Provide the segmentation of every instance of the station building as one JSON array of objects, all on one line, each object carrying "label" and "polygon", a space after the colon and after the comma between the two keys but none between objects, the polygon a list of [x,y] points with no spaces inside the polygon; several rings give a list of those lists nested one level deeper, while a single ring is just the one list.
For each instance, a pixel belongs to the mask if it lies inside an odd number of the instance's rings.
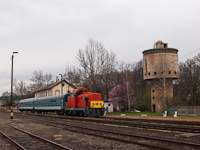
[{"label": "station building", "polygon": [[51,96],[63,94],[69,93],[73,91],[73,90],[77,88],[76,86],[71,83],[67,82],[66,79],[62,80],[57,79],[56,82],[51,82],[51,84],[48,84],[41,87],[35,91],[35,97],[42,97]]}]

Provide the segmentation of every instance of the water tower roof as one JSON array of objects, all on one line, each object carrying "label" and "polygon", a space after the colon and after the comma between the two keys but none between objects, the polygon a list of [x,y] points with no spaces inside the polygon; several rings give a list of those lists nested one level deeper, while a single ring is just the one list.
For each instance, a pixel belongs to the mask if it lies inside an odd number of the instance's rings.
[{"label": "water tower roof", "polygon": [[159,40],[155,43],[163,43],[163,41]]}]

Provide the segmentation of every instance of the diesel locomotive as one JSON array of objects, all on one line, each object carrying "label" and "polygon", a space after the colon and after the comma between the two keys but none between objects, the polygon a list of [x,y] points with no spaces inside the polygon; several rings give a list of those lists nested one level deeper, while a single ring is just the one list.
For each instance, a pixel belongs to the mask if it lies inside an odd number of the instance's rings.
[{"label": "diesel locomotive", "polygon": [[18,102],[18,107],[20,111],[28,111],[40,113],[43,112],[56,112],[59,114],[73,115],[86,116],[103,116],[105,111],[104,104],[102,100],[101,99],[101,94],[97,93],[92,93],[88,91],[89,90],[85,88],[81,88],[79,89],[75,89],[71,92],[72,93],[53,96],[34,98],[20,100],[19,104]]}]

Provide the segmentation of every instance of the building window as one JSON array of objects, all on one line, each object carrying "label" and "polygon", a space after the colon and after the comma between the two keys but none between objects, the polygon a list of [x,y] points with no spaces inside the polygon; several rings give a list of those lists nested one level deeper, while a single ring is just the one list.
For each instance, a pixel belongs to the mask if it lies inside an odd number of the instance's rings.
[{"label": "building window", "polygon": [[110,104],[107,105],[110,106]]},{"label": "building window", "polygon": [[174,74],[176,74],[176,71],[174,71]]},{"label": "building window", "polygon": [[55,95],[59,95],[60,94],[60,90],[56,90],[55,93]]},{"label": "building window", "polygon": [[150,75],[150,72],[147,74]]},{"label": "building window", "polygon": [[157,72],[154,72],[154,75],[157,75]]},{"label": "building window", "polygon": [[147,59],[145,59],[145,63],[146,73],[147,71]]},{"label": "building window", "polygon": [[151,91],[154,92],[154,90]]},{"label": "building window", "polygon": [[155,97],[152,98],[155,99]]},{"label": "building window", "polygon": [[171,74],[171,71],[169,71],[169,74]]}]

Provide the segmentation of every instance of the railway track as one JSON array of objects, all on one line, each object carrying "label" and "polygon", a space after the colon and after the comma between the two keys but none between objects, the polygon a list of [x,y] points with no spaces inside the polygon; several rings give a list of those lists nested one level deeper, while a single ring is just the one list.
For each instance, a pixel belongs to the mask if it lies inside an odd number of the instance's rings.
[{"label": "railway track", "polygon": [[[151,119],[153,120],[147,119],[141,119],[123,118],[105,117],[96,118],[80,117],[67,116],[53,115],[45,114],[44,116],[43,114],[23,113],[24,115],[36,115],[54,118],[67,119],[72,120],[76,120],[81,121],[98,123],[115,125],[124,126],[134,127],[141,128],[150,129],[161,130],[170,131],[181,132],[200,133],[200,122],[195,122],[179,121],[163,120],[159,120]],[[20,112],[19,112],[15,114],[23,114]]]},{"label": "railway track", "polygon": [[28,118],[35,121],[37,121],[37,123],[41,123],[50,126],[57,127],[74,132],[82,133],[95,136],[117,141],[126,143],[135,144],[146,147],[156,149],[170,150],[175,149],[198,149],[200,146],[200,144],[192,143],[188,142],[184,142],[167,139],[163,139],[149,136],[143,136],[135,134],[129,134],[121,132],[115,131],[110,131],[103,129],[93,128],[81,125],[82,126],[71,123],[63,123],[57,120],[56,122],[54,121],[47,121],[43,119],[42,120],[35,118]]},{"label": "railway track", "polygon": [[176,121],[172,120],[166,120],[150,119],[134,118],[122,118],[110,117],[106,117],[104,118],[115,120],[131,121],[138,122],[146,122],[150,123],[148,122],[155,123],[169,124],[172,125],[170,124],[179,125],[189,125],[196,126],[200,126],[200,122],[198,121],[186,121],[174,120]]},{"label": "railway track", "polygon": [[[89,122],[99,123],[103,124],[107,124],[116,125],[133,127],[149,129],[163,130],[167,131],[184,132],[196,133],[200,133],[200,125],[199,127],[194,124],[192,124],[196,126],[190,126],[192,125],[191,121],[190,123],[186,122],[178,122],[176,125],[175,123],[177,122],[173,121],[173,125],[169,124],[171,122],[167,120],[168,121],[158,120],[153,120],[153,124],[149,119],[144,122],[135,122],[134,119],[128,119],[128,118],[120,120],[122,118],[109,118],[105,117],[99,118],[77,117],[65,116],[55,115],[57,116],[51,115],[44,115],[40,114],[38,115],[47,117],[63,119],[75,120]],[[26,113],[23,114],[28,115],[37,115],[39,114]],[[142,121],[144,121],[143,119]]]},{"label": "railway track", "polygon": [[[1,123],[7,126],[7,127],[3,127],[5,128],[4,129],[9,135],[8,135],[5,133],[1,131],[0,132],[1,134],[15,145],[17,149],[23,150],[30,149],[38,149],[43,150],[41,149],[47,150],[45,149],[52,150],[58,149],[67,150],[72,150],[69,148],[64,146],[49,140],[34,134],[16,127],[15,127],[10,124],[3,122],[0,121],[0,123]],[[13,128],[11,129],[5,130],[8,126],[9,128]],[[15,131],[10,132],[10,130],[12,130],[14,129]]]}]

